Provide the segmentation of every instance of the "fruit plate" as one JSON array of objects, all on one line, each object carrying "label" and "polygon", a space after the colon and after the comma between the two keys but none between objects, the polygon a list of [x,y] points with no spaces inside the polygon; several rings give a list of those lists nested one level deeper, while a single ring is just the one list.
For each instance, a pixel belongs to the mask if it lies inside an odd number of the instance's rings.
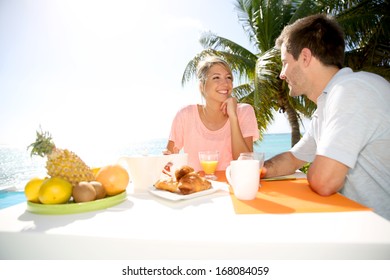
[{"label": "fruit plate", "polygon": [[104,198],[93,201],[87,202],[77,203],[71,202],[64,204],[51,204],[53,205],[27,202],[27,211],[37,214],[62,215],[60,214],[72,214],[93,211],[105,209],[118,204],[126,200],[127,199],[127,195],[126,191],[125,191],[117,195]]},{"label": "fruit plate", "polygon": [[179,193],[175,193],[163,190],[161,190],[157,189],[153,186],[149,188],[149,192],[159,197],[173,201],[187,200],[211,194],[222,188],[222,184],[227,185],[225,183],[214,181],[210,181],[212,185],[213,186],[209,189],[203,191],[197,192],[191,194],[185,195]]}]

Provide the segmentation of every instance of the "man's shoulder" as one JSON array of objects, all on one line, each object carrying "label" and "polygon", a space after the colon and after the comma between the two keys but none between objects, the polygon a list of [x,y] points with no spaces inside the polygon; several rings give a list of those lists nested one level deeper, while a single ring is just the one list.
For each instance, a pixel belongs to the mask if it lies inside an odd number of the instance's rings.
[{"label": "man's shoulder", "polygon": [[354,71],[350,68],[348,67],[344,67],[346,68],[341,69],[336,77],[337,79],[341,81],[354,80],[359,80],[367,82],[370,81],[380,81],[386,84],[390,83],[384,78],[376,73],[364,71]]}]

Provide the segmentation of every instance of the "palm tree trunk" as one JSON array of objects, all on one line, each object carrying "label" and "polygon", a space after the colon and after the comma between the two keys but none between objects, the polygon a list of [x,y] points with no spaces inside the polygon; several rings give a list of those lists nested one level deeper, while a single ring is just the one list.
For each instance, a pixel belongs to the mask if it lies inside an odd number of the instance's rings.
[{"label": "palm tree trunk", "polygon": [[292,147],[300,140],[301,136],[300,134],[299,117],[297,112],[292,106],[288,99],[288,92],[286,92],[283,81],[280,81],[280,89],[278,93],[278,102],[279,110],[282,112],[287,114],[288,121],[290,125],[291,129],[291,147]]},{"label": "palm tree trunk", "polygon": [[291,147],[292,147],[299,141],[301,137],[300,132],[299,120],[297,112],[292,108],[290,104],[287,103],[285,107],[288,119],[291,129]]}]

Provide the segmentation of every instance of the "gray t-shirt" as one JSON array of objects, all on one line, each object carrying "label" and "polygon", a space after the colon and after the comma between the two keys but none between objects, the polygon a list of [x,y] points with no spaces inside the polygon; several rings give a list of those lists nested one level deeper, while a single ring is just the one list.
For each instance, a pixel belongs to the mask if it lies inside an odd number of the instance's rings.
[{"label": "gray t-shirt", "polygon": [[331,80],[317,101],[317,110],[313,115],[310,128],[300,141],[290,150],[297,158],[309,162],[314,160],[315,155],[321,155],[339,161],[350,168],[344,186],[341,190],[342,194],[373,209],[377,213],[390,221],[390,83],[378,75],[366,72],[354,72],[349,68],[342,68]]}]

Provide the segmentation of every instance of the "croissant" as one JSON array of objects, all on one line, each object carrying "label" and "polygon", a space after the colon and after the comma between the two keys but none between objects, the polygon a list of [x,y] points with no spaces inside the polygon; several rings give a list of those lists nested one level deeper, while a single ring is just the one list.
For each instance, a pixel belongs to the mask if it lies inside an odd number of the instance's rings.
[{"label": "croissant", "polygon": [[186,195],[189,194],[209,189],[211,188],[211,183],[198,175],[197,173],[192,172],[187,174],[182,177],[181,178],[178,184],[178,188],[182,194]]},{"label": "croissant", "polygon": [[159,180],[153,185],[158,189],[163,190],[171,192],[178,192],[178,183],[174,180],[171,178],[169,179]]},{"label": "croissant", "polygon": [[189,173],[193,172],[195,170],[191,167],[186,165],[184,166],[182,166],[179,170],[178,168],[175,172],[176,181],[179,182],[182,177]]},{"label": "croissant", "polygon": [[183,167],[175,171],[175,178],[170,177],[159,180],[153,185],[158,189],[175,193],[180,193],[185,195],[201,191],[206,190],[211,188],[211,183],[203,178],[198,175],[200,174],[195,173],[193,168],[189,166],[183,166]]}]

